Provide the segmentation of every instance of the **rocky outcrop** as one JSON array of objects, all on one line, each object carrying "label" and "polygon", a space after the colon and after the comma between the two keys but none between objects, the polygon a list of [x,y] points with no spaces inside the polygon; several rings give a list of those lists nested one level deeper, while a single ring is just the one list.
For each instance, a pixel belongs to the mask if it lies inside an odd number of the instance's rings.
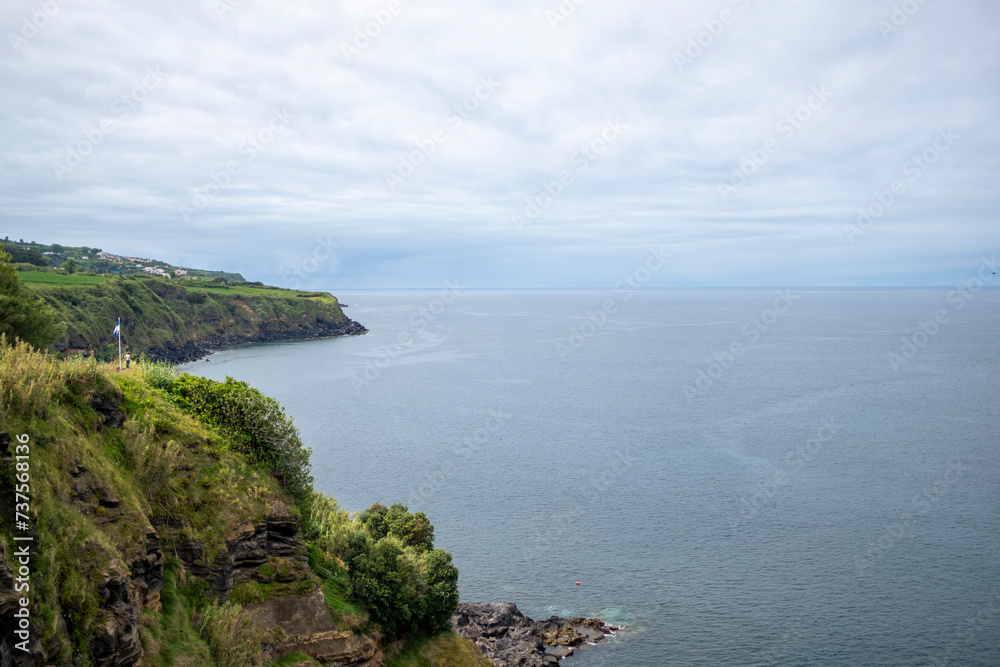
[{"label": "rocky outcrop", "polygon": [[361,335],[369,332],[364,326],[348,318],[341,322],[336,323],[318,319],[314,325],[285,328],[275,325],[263,324],[255,334],[230,334],[216,335],[197,342],[190,341],[180,344],[168,341],[164,346],[144,351],[152,361],[165,361],[176,364],[194,361],[207,356],[217,349],[252,344],[314,339],[342,336]]},{"label": "rocky outcrop", "polygon": [[496,667],[543,667],[556,665],[560,659],[572,654],[577,647],[585,643],[597,643],[618,629],[598,619],[573,618],[567,619],[554,616],[545,621],[534,621],[521,613],[513,602],[495,603],[460,603],[451,620],[451,625],[459,635],[473,641]]},{"label": "rocky outcrop", "polygon": [[280,639],[266,645],[273,659],[278,660],[297,651],[306,653],[327,667],[383,667],[384,657],[375,639],[365,634],[359,634],[351,630],[338,630],[332,620],[321,592],[317,590],[305,595],[280,597],[248,608],[255,625],[272,632],[276,629],[280,629]]},{"label": "rocky outcrop", "polygon": [[[188,572],[207,581],[210,589],[221,601],[228,599],[233,586],[254,580],[257,568],[274,558],[290,560],[295,564],[294,570],[308,572],[306,549],[297,520],[292,514],[289,507],[279,502],[274,502],[267,517],[256,525],[248,523],[237,528],[225,542],[225,550],[218,554],[211,563],[207,561],[205,545],[197,540],[188,540],[178,543],[175,548],[178,557],[183,561]],[[158,520],[169,526],[172,518],[161,516]]]},{"label": "rocky outcrop", "polygon": [[[280,659],[299,650],[329,667],[382,667],[384,658],[375,638],[350,630],[337,629],[310,569],[299,523],[288,506],[273,500],[268,515],[262,522],[239,526],[225,542],[225,550],[210,564],[206,561],[204,545],[194,539],[180,543],[176,550],[187,571],[206,580],[212,593],[222,600],[228,599],[234,586],[256,581],[261,582],[261,566],[268,564],[273,571],[268,580],[297,590],[304,586],[309,592],[302,594],[283,594],[261,603],[246,606],[255,624],[274,638],[263,646],[270,659]],[[164,525],[170,525],[170,518],[160,518]]]}]

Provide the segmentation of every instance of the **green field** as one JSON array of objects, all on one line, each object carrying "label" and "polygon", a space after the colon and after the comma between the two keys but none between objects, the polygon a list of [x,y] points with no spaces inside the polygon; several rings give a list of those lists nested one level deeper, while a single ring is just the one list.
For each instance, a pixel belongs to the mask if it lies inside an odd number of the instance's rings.
[{"label": "green field", "polygon": [[21,271],[17,274],[23,282],[30,285],[56,285],[60,286],[77,285],[91,285],[102,284],[107,281],[107,276],[94,276],[78,274],[69,274],[46,271]]}]

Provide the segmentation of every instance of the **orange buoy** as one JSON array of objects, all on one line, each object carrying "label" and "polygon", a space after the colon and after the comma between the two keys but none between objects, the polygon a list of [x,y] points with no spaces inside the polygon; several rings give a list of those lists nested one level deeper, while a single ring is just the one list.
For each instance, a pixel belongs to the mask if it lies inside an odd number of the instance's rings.
[{"label": "orange buoy", "polygon": [[581,586],[581,582],[575,582],[575,585],[579,586],[580,584]]}]

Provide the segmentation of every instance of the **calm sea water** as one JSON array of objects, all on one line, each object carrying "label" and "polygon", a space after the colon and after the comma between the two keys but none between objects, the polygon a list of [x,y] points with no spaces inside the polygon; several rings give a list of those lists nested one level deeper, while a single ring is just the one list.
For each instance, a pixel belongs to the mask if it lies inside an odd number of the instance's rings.
[{"label": "calm sea water", "polygon": [[596,615],[628,627],[610,644],[585,648],[565,664],[579,667],[742,665],[1000,665],[1000,291],[950,297],[948,291],[651,291],[635,293],[470,291],[337,291],[351,316],[372,330],[368,336],[222,351],[186,370],[219,379],[236,376],[280,400],[312,448],[315,483],[351,510],[400,501],[431,516],[439,545],[454,553],[463,601],[514,601],[528,616]]}]

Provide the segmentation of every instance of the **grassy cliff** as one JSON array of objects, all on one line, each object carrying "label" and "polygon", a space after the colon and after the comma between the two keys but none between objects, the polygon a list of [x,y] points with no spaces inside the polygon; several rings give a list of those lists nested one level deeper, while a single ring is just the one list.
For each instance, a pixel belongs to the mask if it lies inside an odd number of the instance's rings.
[{"label": "grassy cliff", "polygon": [[203,346],[214,347],[244,343],[364,333],[365,329],[345,316],[336,298],[327,293],[295,291],[249,283],[236,283],[162,278],[153,276],[105,276],[58,273],[49,271],[23,270],[18,274],[24,284],[55,310],[58,319],[67,325],[66,333],[53,345],[57,351],[96,353],[99,360],[117,358],[117,340],[111,335],[116,322],[121,317],[124,350],[135,356],[144,353],[153,358],[178,362],[191,360],[205,353]]},{"label": "grassy cliff", "polygon": [[[132,666],[209,665],[228,666],[326,664],[378,667],[387,647],[393,666],[475,667],[487,664],[475,646],[450,632],[408,634],[422,616],[458,599],[442,589],[458,580],[447,553],[433,547],[433,527],[421,515],[375,505],[359,517],[340,510],[333,499],[301,490],[308,481],[308,453],[280,406],[240,382],[218,383],[176,374],[168,365],[149,364],[120,373],[94,359],[67,359],[0,341],[0,574],[0,638],[15,657],[24,656],[13,646],[27,616],[28,647],[37,664]],[[380,606],[372,592],[390,592],[413,610],[391,647],[379,619],[397,619],[399,609]],[[14,584],[22,578],[29,586],[17,592]],[[146,287],[125,283],[124,290]]]}]

